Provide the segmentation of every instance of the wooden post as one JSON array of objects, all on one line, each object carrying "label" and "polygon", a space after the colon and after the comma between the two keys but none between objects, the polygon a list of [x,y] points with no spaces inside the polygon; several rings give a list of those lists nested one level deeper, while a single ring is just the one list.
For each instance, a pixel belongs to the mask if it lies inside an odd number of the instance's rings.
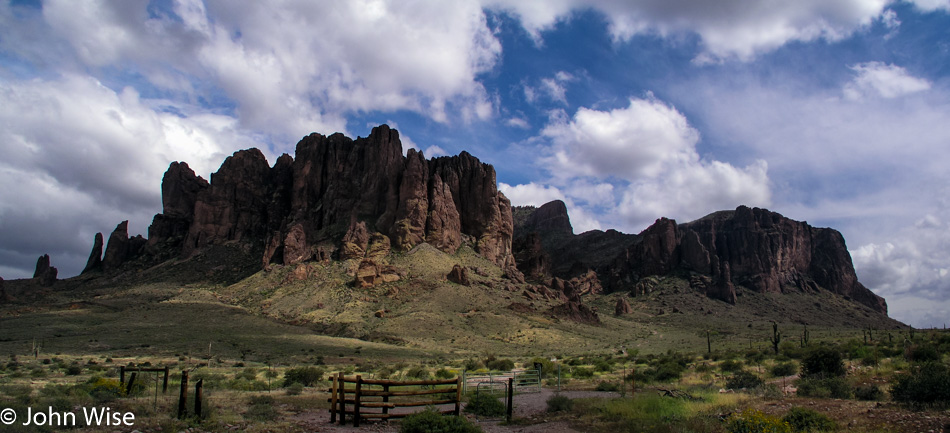
[{"label": "wooden post", "polygon": [[454,415],[459,417],[460,413],[460,406],[462,394],[462,389],[463,381],[461,375],[457,379],[457,386],[455,404]]},{"label": "wooden post", "polygon": [[[389,384],[385,384],[384,383],[383,388],[384,393],[388,393],[390,389],[390,385]],[[389,413],[389,408],[387,407],[383,407],[381,412],[385,415]],[[382,400],[385,403],[389,402],[389,395],[384,395]]]},{"label": "wooden post", "polygon": [[343,371],[338,373],[339,389],[339,411],[340,425],[345,425],[345,383]]},{"label": "wooden post", "polygon": [[169,368],[167,365],[164,369],[164,375],[162,388],[162,392],[164,395],[167,391],[169,378]]},{"label": "wooden post", "polygon": [[137,374],[136,372],[133,372],[130,377],[127,385],[125,389],[126,395],[129,395],[132,391],[132,390]]},{"label": "wooden post", "polygon": [[507,398],[507,403],[506,416],[507,422],[511,422],[513,410],[513,389],[514,379],[509,377],[508,383]]},{"label": "wooden post", "polygon": [[330,423],[334,423],[336,420],[337,411],[336,413],[337,395],[337,391],[338,385],[336,376],[331,376],[331,390]]},{"label": "wooden post", "polygon": [[195,414],[200,420],[202,416],[202,399],[203,379],[199,379],[195,386]]},{"label": "wooden post", "polygon": [[183,419],[186,413],[186,409],[188,389],[188,371],[182,371],[178,411],[178,418]]},{"label": "wooden post", "polygon": [[360,404],[362,380],[360,375],[356,375],[356,381],[354,405],[354,420],[353,427],[359,427],[360,417]]},{"label": "wooden post", "polygon": [[125,382],[125,366],[120,366],[120,386],[121,384],[124,388]]}]

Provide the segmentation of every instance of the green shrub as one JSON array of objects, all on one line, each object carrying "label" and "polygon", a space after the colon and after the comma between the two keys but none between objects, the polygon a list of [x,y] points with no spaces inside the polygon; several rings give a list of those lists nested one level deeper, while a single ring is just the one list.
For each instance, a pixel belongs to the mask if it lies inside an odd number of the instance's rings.
[{"label": "green shrub", "polygon": [[417,366],[411,368],[405,373],[406,377],[425,380],[430,378],[430,374],[426,368],[422,366]]},{"label": "green shrub", "polygon": [[722,362],[719,366],[720,370],[724,372],[736,372],[741,370],[743,366],[742,362],[737,360],[729,359]]},{"label": "green shrub", "polygon": [[513,360],[508,359],[493,359],[485,362],[485,366],[490,370],[495,371],[509,371],[515,368]]},{"label": "green shrub", "polygon": [[884,396],[883,391],[877,385],[871,384],[858,386],[854,390],[854,395],[856,399],[867,401],[874,401],[883,400]]},{"label": "green shrub", "polygon": [[473,424],[464,417],[448,416],[444,416],[433,408],[428,408],[424,411],[407,416],[401,421],[399,432],[402,433],[478,433],[482,431],[477,425]]},{"label": "green shrub", "polygon": [[555,412],[570,411],[573,407],[574,403],[572,399],[562,395],[554,395],[546,400],[547,408],[547,412]]},{"label": "green shrub", "polygon": [[102,378],[103,377],[92,377],[86,382],[86,386],[89,390],[88,392],[98,403],[102,403],[112,401],[124,395],[125,394],[124,390],[118,380]]},{"label": "green shrub", "polygon": [[619,391],[619,387],[617,383],[610,382],[602,381],[597,384],[596,391],[607,392],[615,392]]},{"label": "green shrub", "polygon": [[770,370],[770,373],[775,377],[782,377],[794,375],[798,371],[798,367],[796,366],[794,362],[784,362],[775,364]]},{"label": "green shrub", "polygon": [[474,371],[484,367],[484,364],[474,359],[470,359],[465,361],[464,365],[464,369],[467,371]]},{"label": "green shrub", "polygon": [[847,382],[844,378],[836,377],[822,379],[812,378],[803,378],[796,381],[797,391],[797,395],[806,397],[847,399],[851,397],[851,389]]},{"label": "green shrub", "polygon": [[613,364],[607,360],[603,359],[597,359],[593,365],[595,370],[599,372],[609,372],[613,371]]},{"label": "green shrub", "polygon": [[455,378],[456,374],[453,372],[445,368],[441,368],[437,370],[436,369],[435,376],[436,378],[441,379],[448,379]]},{"label": "green shrub", "polygon": [[573,378],[582,379],[588,379],[594,377],[594,370],[590,368],[580,367],[574,367],[571,373]]},{"label": "green shrub", "polygon": [[801,363],[801,378],[818,378],[818,379],[844,376],[846,373],[843,361],[840,354],[837,350],[825,347],[819,347],[809,351],[804,357]]},{"label": "green shrub", "polygon": [[249,381],[253,381],[257,379],[258,372],[256,368],[251,367],[247,367],[240,372],[235,375],[235,379],[243,379]]},{"label": "green shrub", "polygon": [[304,389],[303,385],[299,383],[294,383],[287,387],[286,392],[287,395],[300,395]]},{"label": "green shrub", "polygon": [[827,416],[815,410],[797,407],[793,407],[782,419],[785,423],[789,424],[795,432],[830,432],[838,429],[838,425],[831,419]]},{"label": "green shrub", "polygon": [[535,365],[536,364],[540,363],[542,367],[541,370],[541,379],[545,378],[552,377],[556,376],[557,372],[557,366],[552,362],[548,359],[543,358],[539,357],[536,357],[525,363],[525,368],[533,370]]},{"label": "green shrub", "polygon": [[945,365],[933,362],[919,364],[913,367],[912,371],[896,375],[893,380],[893,384],[890,392],[893,399],[900,403],[920,407],[931,406],[944,407],[950,404],[950,369]]},{"label": "green shrub", "polygon": [[244,415],[245,419],[257,421],[272,421],[276,419],[279,414],[274,406],[274,399],[270,396],[257,396],[251,397],[248,409],[247,410]]},{"label": "green shrub", "polygon": [[653,379],[660,382],[670,382],[679,380],[686,367],[676,362],[666,362],[657,366]]},{"label": "green shrub", "polygon": [[490,417],[499,417],[505,414],[506,406],[499,399],[486,392],[481,392],[471,396],[465,408],[465,412],[472,413],[479,416]]},{"label": "green shrub", "polygon": [[740,413],[736,413],[729,417],[727,424],[727,431],[731,433],[792,433],[791,426],[786,422],[774,417],[767,415],[760,411],[752,409],[747,409]]},{"label": "green shrub", "polygon": [[309,366],[305,367],[297,367],[289,369],[284,374],[283,387],[288,387],[295,383],[299,383],[304,386],[313,386],[322,381],[324,377],[325,372],[322,368]]},{"label": "green shrub", "polygon": [[753,373],[746,370],[740,370],[728,379],[726,384],[726,388],[735,390],[742,389],[751,389],[763,385],[763,380]]},{"label": "green shrub", "polygon": [[928,344],[920,344],[918,345],[913,345],[907,348],[905,352],[905,358],[909,361],[917,363],[940,362],[941,356],[933,346]]}]

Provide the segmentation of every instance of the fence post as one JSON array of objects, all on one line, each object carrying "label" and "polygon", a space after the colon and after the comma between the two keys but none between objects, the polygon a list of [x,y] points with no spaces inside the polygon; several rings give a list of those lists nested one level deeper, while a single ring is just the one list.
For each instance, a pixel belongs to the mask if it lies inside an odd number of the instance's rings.
[{"label": "fence post", "polygon": [[460,404],[462,395],[462,391],[463,381],[461,375],[457,379],[457,388],[455,406],[454,415],[459,417],[460,413]]},{"label": "fence post", "polygon": [[339,405],[340,425],[345,425],[345,381],[343,372],[338,372],[339,390]]},{"label": "fence post", "polygon": [[199,420],[202,416],[202,397],[203,383],[203,379],[199,379],[195,386],[195,414]]},{"label": "fence post", "polygon": [[131,393],[137,374],[136,372],[133,372],[130,377],[127,385],[125,391],[127,396]]},{"label": "fence post", "polygon": [[360,415],[360,404],[361,392],[362,380],[360,375],[356,375],[356,379],[354,411],[354,427],[359,427]]},{"label": "fence post", "polygon": [[178,412],[178,418],[181,419],[183,418],[186,412],[187,397],[188,389],[188,371],[182,371],[182,372],[179,401]]},{"label": "fence post", "polygon": [[337,411],[336,404],[337,406],[337,392],[338,384],[336,376],[331,376],[331,391],[330,422],[331,424],[336,421]]},{"label": "fence post", "polygon": [[[384,393],[388,393],[390,389],[390,385],[384,383],[383,388]],[[387,407],[382,407],[382,412],[384,415],[389,413],[389,408]],[[389,395],[384,395],[382,400],[385,403],[389,402]]]},{"label": "fence post", "polygon": [[163,394],[167,392],[169,377],[169,368],[167,365],[164,369],[164,376],[163,381],[162,392]]},{"label": "fence post", "polygon": [[510,377],[508,382],[507,399],[507,403],[506,416],[507,422],[511,423],[513,408],[513,387],[514,379]]},{"label": "fence post", "polygon": [[120,385],[125,386],[125,366],[120,366]]}]

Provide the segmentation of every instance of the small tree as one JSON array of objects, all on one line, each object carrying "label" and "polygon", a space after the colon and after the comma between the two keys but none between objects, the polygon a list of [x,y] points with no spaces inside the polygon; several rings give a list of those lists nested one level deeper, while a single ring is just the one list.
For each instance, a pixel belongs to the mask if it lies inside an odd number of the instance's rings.
[{"label": "small tree", "polygon": [[801,378],[813,378],[820,379],[845,376],[846,372],[843,361],[839,352],[833,349],[825,347],[817,347],[809,352],[802,361],[801,366]]}]

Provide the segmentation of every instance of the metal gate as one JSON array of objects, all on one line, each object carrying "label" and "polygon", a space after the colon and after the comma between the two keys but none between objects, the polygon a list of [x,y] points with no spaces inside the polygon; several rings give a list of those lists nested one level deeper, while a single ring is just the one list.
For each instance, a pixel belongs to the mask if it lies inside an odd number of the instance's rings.
[{"label": "metal gate", "polygon": [[513,378],[513,390],[517,392],[541,392],[541,386],[540,371],[532,369],[516,369],[508,372],[491,372],[483,374],[469,374],[463,371],[463,392],[475,391],[475,389],[486,390],[490,392],[503,391],[509,380]]}]

